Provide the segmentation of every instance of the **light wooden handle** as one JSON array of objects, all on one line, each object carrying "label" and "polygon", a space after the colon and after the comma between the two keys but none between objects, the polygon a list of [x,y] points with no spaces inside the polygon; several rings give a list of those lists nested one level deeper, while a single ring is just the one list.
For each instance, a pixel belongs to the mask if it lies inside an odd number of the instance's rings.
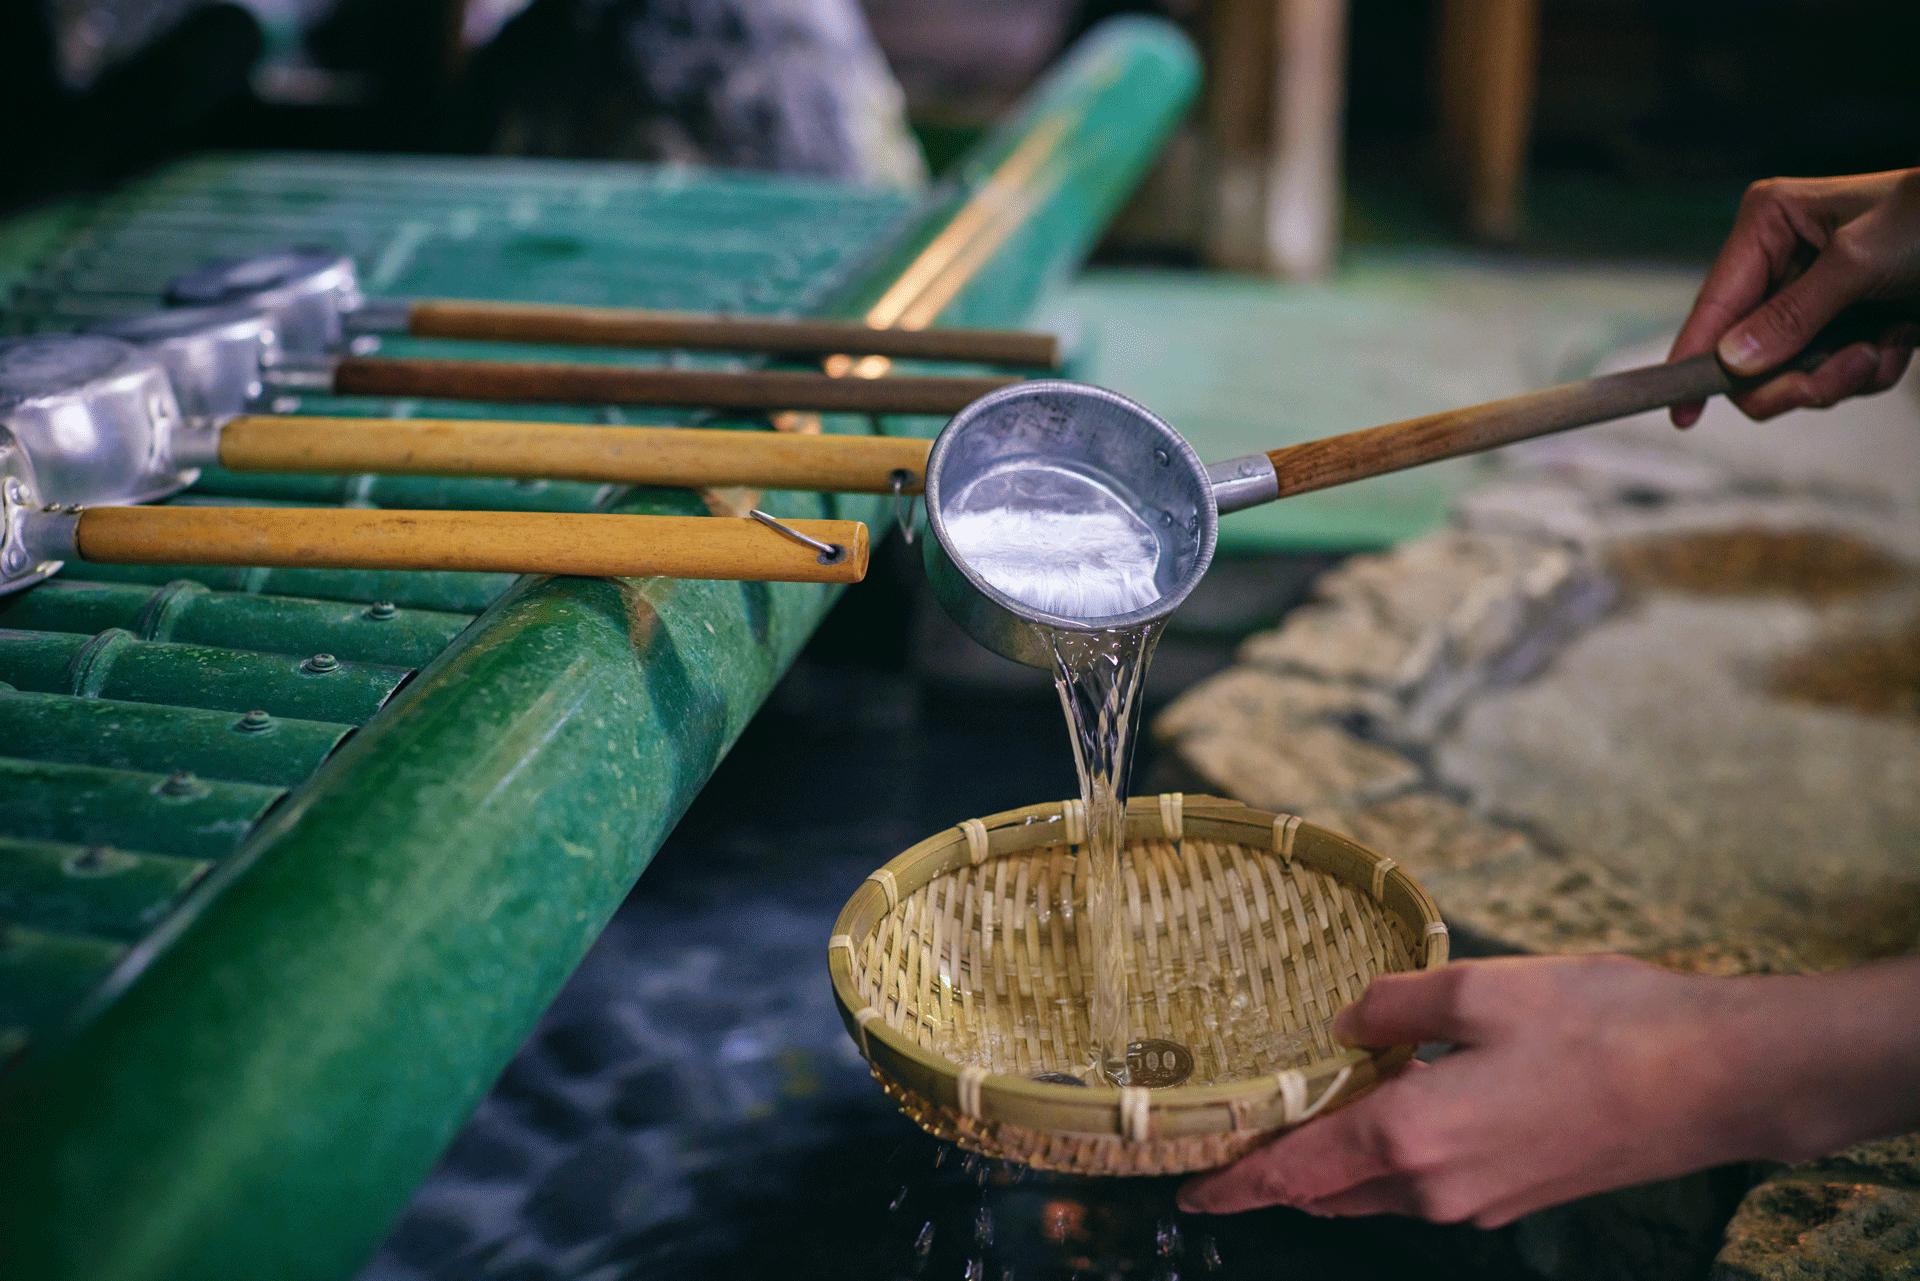
[{"label": "light wooden handle", "polygon": [[743,430],[601,427],[477,420],[431,420],[242,416],[223,425],[218,443],[220,464],[235,471],[346,472],[553,478],[607,483],[693,487],[719,486],[876,493],[891,492],[895,472],[903,473],[903,492],[918,493],[931,442],[913,437],[809,435]]},{"label": "light wooden handle", "polygon": [[1578,427],[1729,392],[1736,382],[1710,354],[1678,362],[1627,370],[1475,406],[1440,412],[1269,451],[1281,497],[1304,493]]},{"label": "light wooden handle", "polygon": [[846,583],[862,580],[868,564],[868,530],[858,522],[813,519],[786,522],[804,534],[845,549],[838,561],[823,565],[818,552],[748,518],[600,514],[171,506],[89,508],[80,513],[76,533],[77,550],[86,559],[108,563],[175,563],[258,566],[480,571],[614,577],[660,577]]},{"label": "light wooden handle", "polygon": [[859,378],[804,371],[772,370],[713,371],[547,362],[522,362],[346,357],[337,363],[333,387],[339,394],[463,399],[496,402],[542,402],[707,407],[725,409],[952,415],[982,395],[1019,379],[979,376]]},{"label": "light wooden handle", "polygon": [[1060,343],[1054,335],[1035,332],[957,328],[925,329],[879,328],[852,321],[722,315],[562,305],[425,298],[409,305],[408,331],[413,336],[617,347],[745,352],[800,356],[861,355],[1055,369],[1060,364]]}]

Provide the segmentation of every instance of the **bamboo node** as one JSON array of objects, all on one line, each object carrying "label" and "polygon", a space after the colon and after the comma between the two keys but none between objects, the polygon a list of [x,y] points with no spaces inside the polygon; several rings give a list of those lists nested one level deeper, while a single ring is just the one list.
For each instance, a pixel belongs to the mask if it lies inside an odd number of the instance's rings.
[{"label": "bamboo node", "polygon": [[1299,1115],[1299,1120],[1303,1122],[1310,1119],[1324,1109],[1340,1092],[1353,1073],[1353,1063],[1348,1063],[1343,1066],[1319,1098]]},{"label": "bamboo node", "polygon": [[1386,877],[1389,872],[1398,866],[1397,861],[1391,857],[1384,857],[1375,864],[1372,875],[1371,890],[1371,896],[1378,901],[1383,898]]},{"label": "bamboo node", "polygon": [[961,1112],[968,1117],[978,1118],[982,1115],[981,1098],[982,1083],[989,1074],[987,1068],[979,1065],[968,1065],[961,1068],[957,1078],[957,1104]]},{"label": "bamboo node", "polygon": [[886,895],[889,910],[897,908],[900,898],[897,880],[889,869],[883,867],[870,874],[866,879],[880,885]]},{"label": "bamboo node", "polygon": [[959,825],[968,845],[970,862],[976,866],[984,862],[988,854],[988,834],[985,825],[978,818],[969,818]]},{"label": "bamboo node", "polygon": [[1071,799],[1061,803],[1061,811],[1067,843],[1071,845],[1085,844],[1086,836],[1086,819],[1084,802],[1078,799]]},{"label": "bamboo node", "polygon": [[1122,1135],[1129,1142],[1144,1142],[1151,1137],[1151,1125],[1150,1108],[1151,1093],[1146,1087],[1128,1086],[1120,1090],[1120,1115]]},{"label": "bamboo node", "polygon": [[1293,1124],[1300,1119],[1306,1105],[1306,1082],[1303,1074],[1297,1069],[1287,1069],[1278,1075],[1277,1084],[1282,1101],[1282,1115],[1284,1123]]},{"label": "bamboo node", "polygon": [[1183,793],[1162,793],[1158,798],[1162,829],[1167,840],[1179,842],[1183,835]]},{"label": "bamboo node", "polygon": [[1300,815],[1283,814],[1274,816],[1272,826],[1272,850],[1286,862],[1291,863],[1296,833],[1302,821]]},{"label": "bamboo node", "polygon": [[869,1037],[866,1024],[880,1017],[880,1013],[874,1006],[866,1005],[855,1011],[854,1017],[859,1036],[863,1056],[871,1060],[871,1051]]}]

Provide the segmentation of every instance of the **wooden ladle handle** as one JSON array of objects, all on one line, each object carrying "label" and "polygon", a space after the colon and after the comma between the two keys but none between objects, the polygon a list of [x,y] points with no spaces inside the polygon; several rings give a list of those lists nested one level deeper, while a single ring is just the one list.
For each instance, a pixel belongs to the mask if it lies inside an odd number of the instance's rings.
[{"label": "wooden ladle handle", "polygon": [[[1267,454],[1278,480],[1277,498],[1304,493],[1575,428],[1728,393],[1771,376],[1750,380],[1735,378],[1709,353],[1680,361],[1625,370],[1483,404],[1436,413],[1276,449]],[[1920,312],[1857,308],[1828,329],[1793,365],[1810,368],[1847,343],[1877,337],[1890,325],[1920,318]]]},{"label": "wooden ladle handle", "polygon": [[727,486],[843,492],[889,493],[899,473],[902,493],[920,492],[930,443],[921,438],[689,428],[605,427],[498,421],[241,416],[222,425],[217,444],[220,465],[234,471],[341,472],[544,478],[620,484],[689,487]]},{"label": "wooden ladle handle", "polygon": [[820,553],[748,518],[603,514],[176,506],[87,508],[80,512],[73,539],[81,556],[99,562],[545,573],[602,577],[664,576],[677,578],[849,583],[863,579],[868,563],[868,530],[857,521],[797,520],[785,523],[804,534],[844,550],[838,558],[824,563]]},{"label": "wooden ladle handle", "polygon": [[654,311],[638,309],[452,299],[419,299],[408,307],[407,331],[414,336],[598,346],[769,353],[795,356],[868,355],[1053,369],[1060,364],[1060,340],[1048,333],[964,328],[879,328],[855,321]]},{"label": "wooden ladle handle", "polygon": [[839,377],[812,371],[772,369],[710,370],[575,363],[367,357],[347,356],[334,367],[333,388],[338,394],[392,397],[432,397],[493,402],[538,402],[696,407],[741,410],[787,410],[888,414],[954,414],[978,397],[1019,380],[995,376],[929,376]]}]

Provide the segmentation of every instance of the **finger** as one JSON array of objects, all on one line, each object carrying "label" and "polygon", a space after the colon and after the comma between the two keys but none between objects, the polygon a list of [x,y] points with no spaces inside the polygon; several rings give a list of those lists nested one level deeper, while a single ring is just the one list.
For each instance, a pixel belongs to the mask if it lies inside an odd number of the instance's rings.
[{"label": "finger", "polygon": [[1904,375],[1914,354],[1913,348],[1909,346],[1883,346],[1880,350],[1875,374],[1869,385],[1869,392],[1879,392],[1887,390],[1899,383]]},{"label": "finger", "polygon": [[1803,350],[1828,323],[1861,295],[1860,279],[1850,261],[1830,247],[1799,277],[1783,286],[1756,310],[1728,330],[1715,346],[1716,354],[1731,372],[1743,376],[1756,376],[1781,365]]},{"label": "finger", "polygon": [[1736,321],[1752,312],[1785,274],[1801,242],[1800,235],[1779,204],[1745,199],[1723,245],[1705,279],[1668,355],[1670,362],[1708,352]]},{"label": "finger", "polygon": [[1188,1181],[1176,1195],[1180,1209],[1194,1213],[1227,1214],[1270,1205],[1298,1205],[1325,1198],[1391,1171],[1389,1148],[1383,1137],[1394,1116],[1397,1081],[1387,1083],[1351,1105],[1291,1131],[1227,1167]]},{"label": "finger", "polygon": [[1475,966],[1465,964],[1376,977],[1358,1000],[1338,1013],[1332,1027],[1335,1038],[1346,1045],[1376,1048],[1432,1041],[1470,1041],[1475,1031],[1461,1012],[1462,992],[1475,975]]},{"label": "finger", "polygon": [[1389,1214],[1420,1218],[1437,1218],[1425,1204],[1429,1200],[1409,1177],[1396,1175],[1376,1179],[1321,1200],[1305,1203],[1296,1207],[1304,1212],[1322,1217],[1356,1217]]},{"label": "finger", "polygon": [[1795,409],[1828,407],[1848,397],[1869,391],[1880,368],[1880,357],[1876,348],[1864,343],[1851,345],[1834,354],[1812,371],[1789,371],[1735,397],[1735,402],[1744,413],[1757,421],[1765,421]]},{"label": "finger", "polygon": [[1670,408],[1670,419],[1675,427],[1684,430],[1693,426],[1698,422],[1704,411],[1705,401],[1692,401],[1678,404]]}]

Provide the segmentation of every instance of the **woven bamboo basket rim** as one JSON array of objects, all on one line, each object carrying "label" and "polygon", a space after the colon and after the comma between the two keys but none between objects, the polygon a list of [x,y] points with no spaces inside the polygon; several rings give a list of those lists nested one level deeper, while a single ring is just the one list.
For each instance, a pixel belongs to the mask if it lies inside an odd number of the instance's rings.
[{"label": "woven bamboo basket rim", "polygon": [[[1301,1066],[1216,1084],[1158,1088],[1070,1085],[964,1066],[908,1038],[870,1005],[853,977],[856,949],[903,900],[943,876],[1003,856],[1083,843],[1084,813],[1078,799],[1030,805],[963,822],[912,845],[872,874],[853,892],[836,920],[827,949],[835,1000],[850,1034],[882,1083],[986,1126],[1005,1125],[1077,1139],[1108,1136],[1136,1141],[1258,1134],[1303,1121],[1356,1094],[1410,1055],[1411,1047],[1371,1050],[1348,1049]],[[1397,919],[1413,941],[1412,969],[1429,969],[1446,963],[1450,939],[1434,899],[1391,858],[1295,815],[1260,810],[1223,797],[1169,793],[1129,800],[1124,841],[1198,839],[1268,851],[1290,868],[1296,862],[1364,894]]]}]

